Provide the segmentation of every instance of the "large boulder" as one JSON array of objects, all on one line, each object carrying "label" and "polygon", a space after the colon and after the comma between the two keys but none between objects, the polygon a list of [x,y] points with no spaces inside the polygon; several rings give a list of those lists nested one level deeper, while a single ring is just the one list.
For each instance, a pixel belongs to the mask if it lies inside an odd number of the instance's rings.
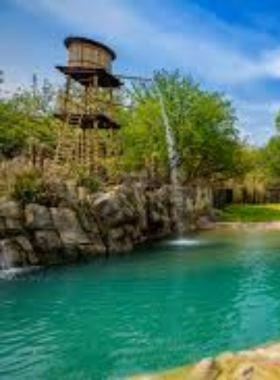
[{"label": "large boulder", "polygon": [[131,188],[123,187],[122,191],[123,197],[124,195],[132,208],[134,213],[135,221],[129,225],[132,227],[131,236],[133,237],[133,241],[137,244],[144,242],[147,238],[149,226],[148,225],[148,218],[147,205],[146,190],[142,184],[136,184]]},{"label": "large boulder", "polygon": [[21,208],[18,203],[13,201],[1,200],[0,203],[0,237],[4,238],[10,236],[15,236],[23,233],[23,223],[22,212]]},{"label": "large boulder", "polygon": [[123,253],[131,251],[133,248],[133,240],[131,235],[126,232],[128,232],[126,228],[124,227],[118,227],[110,230],[108,237],[107,243],[108,245],[108,252],[111,253]]},{"label": "large boulder", "polygon": [[104,221],[107,226],[112,227],[117,227],[125,224],[134,222],[136,218],[134,211],[129,203],[126,198],[116,191],[112,191],[112,192],[102,195],[96,199],[93,203],[93,209],[95,214],[102,222]]},{"label": "large boulder", "polygon": [[21,210],[21,209],[18,203],[14,201],[9,201],[5,199],[1,199],[3,200],[0,200],[0,216],[7,218],[16,219],[20,219],[22,215]]},{"label": "large boulder", "polygon": [[172,220],[170,210],[170,195],[168,187],[157,190],[159,191],[147,192],[147,201],[148,223],[149,228],[148,233],[150,239],[155,238],[159,238],[167,236],[172,233]]},{"label": "large boulder", "polygon": [[47,194],[46,201],[49,207],[76,207],[78,203],[78,190],[75,182],[69,181],[63,181],[58,179],[53,181],[52,181],[47,184]]},{"label": "large boulder", "polygon": [[40,230],[34,232],[33,239],[33,244],[35,248],[39,261],[41,265],[48,265],[59,264],[65,261],[62,241],[56,231],[48,230]]},{"label": "large boulder", "polygon": [[54,227],[51,216],[50,209],[44,206],[36,204],[30,204],[26,206],[25,211],[25,226],[30,230],[52,230],[55,228]]},{"label": "large boulder", "polygon": [[[139,216],[135,202],[136,202],[134,194],[130,192],[130,198],[124,190],[122,186],[109,193],[100,196],[93,201],[92,208],[102,232],[103,238],[106,244],[108,253],[113,253],[126,252],[133,249],[134,243],[140,233],[139,226]],[[127,232],[126,226],[134,226],[129,235]]]},{"label": "large boulder", "polygon": [[51,208],[51,213],[54,225],[59,235],[63,245],[64,254],[67,261],[74,261],[82,258],[86,258],[89,256],[93,256],[99,253],[96,250],[90,238],[82,228],[76,213],[75,211],[69,208]]},{"label": "large boulder", "polygon": [[28,239],[24,235],[16,237],[5,239],[0,240],[0,269],[7,269],[13,267],[18,267],[32,265],[38,265],[38,260]]},{"label": "large boulder", "polygon": [[28,264],[31,265],[37,265],[39,264],[39,260],[37,254],[34,250],[33,246],[31,243],[30,239],[26,236],[21,235],[14,238],[14,240],[20,247],[28,259]]},{"label": "large boulder", "polygon": [[102,236],[102,232],[99,227],[96,217],[90,205],[87,201],[80,204],[77,210],[77,215],[78,219],[83,231],[85,231],[91,242],[93,249],[96,254],[106,254],[106,247],[103,241]]}]

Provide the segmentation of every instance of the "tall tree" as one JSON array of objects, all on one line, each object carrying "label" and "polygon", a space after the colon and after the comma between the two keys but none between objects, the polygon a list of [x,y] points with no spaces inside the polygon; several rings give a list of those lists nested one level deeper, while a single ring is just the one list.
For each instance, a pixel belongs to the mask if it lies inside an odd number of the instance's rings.
[{"label": "tall tree", "polygon": [[168,168],[168,161],[163,121],[161,116],[158,91],[160,91],[173,132],[180,159],[179,165],[182,175],[186,181],[201,179],[216,179],[229,178],[237,174],[240,167],[239,160],[241,147],[237,129],[235,125],[236,118],[231,103],[220,94],[202,90],[199,85],[190,78],[183,75],[178,71],[171,73],[162,71],[155,74],[153,80],[150,84],[135,84],[130,94],[134,108],[132,112],[128,113],[123,131],[126,150],[125,155],[126,162],[134,168],[140,168],[144,166],[146,161],[156,156],[163,167]]},{"label": "tall tree", "polygon": [[52,86],[46,81],[40,86],[36,78],[34,77],[32,89],[23,89],[18,91],[10,98],[1,100],[0,105],[0,154],[9,157],[19,154],[25,151],[30,144],[36,144],[45,149],[50,149],[55,145],[56,135],[55,121],[53,117],[53,109],[56,92]]}]

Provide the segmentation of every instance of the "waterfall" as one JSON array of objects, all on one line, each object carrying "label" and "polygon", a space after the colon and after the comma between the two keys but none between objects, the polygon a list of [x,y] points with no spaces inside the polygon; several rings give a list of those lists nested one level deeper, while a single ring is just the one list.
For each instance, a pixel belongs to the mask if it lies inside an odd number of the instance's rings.
[{"label": "waterfall", "polygon": [[0,280],[13,278],[16,270],[16,268],[14,268],[13,263],[11,257],[6,253],[4,245],[2,240],[0,243],[0,252],[2,252],[0,255]]},{"label": "waterfall", "polygon": [[161,114],[164,126],[168,155],[169,164],[170,170],[171,190],[172,212],[172,216],[175,223],[175,227],[176,231],[180,236],[186,232],[186,228],[184,214],[184,201],[183,190],[180,184],[178,168],[179,158],[179,154],[176,147],[176,143],[173,132],[166,109],[162,92],[156,82],[154,80],[155,87],[159,101],[160,105]]},{"label": "waterfall", "polygon": [[0,270],[7,270],[12,268],[13,267],[13,263],[11,258],[9,254],[8,255],[5,249],[3,241],[1,241],[0,244],[0,252],[2,252],[2,254],[0,254]]},{"label": "waterfall", "polygon": [[8,252],[6,247],[4,247],[3,241],[0,241],[0,280],[13,280],[14,278],[39,269],[41,268],[38,266],[30,266],[20,267],[16,266],[13,257],[10,252]]}]

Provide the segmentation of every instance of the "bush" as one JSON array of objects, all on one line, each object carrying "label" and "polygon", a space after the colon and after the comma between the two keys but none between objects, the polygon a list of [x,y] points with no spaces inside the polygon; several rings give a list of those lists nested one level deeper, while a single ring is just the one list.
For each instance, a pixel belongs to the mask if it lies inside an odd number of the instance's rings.
[{"label": "bush", "polygon": [[33,170],[29,170],[22,173],[16,175],[13,185],[11,194],[12,198],[23,204],[32,203],[41,203],[45,196],[45,183],[39,171]]},{"label": "bush", "polygon": [[52,152],[56,144],[57,138],[57,130],[55,121],[52,116],[42,115],[37,116],[31,115],[28,111],[23,109],[23,103],[19,108],[19,104],[15,104],[16,100],[12,98],[4,102],[0,100],[0,153],[3,157],[10,158],[26,153],[30,151],[30,142],[35,141],[37,147],[42,148],[48,152]]},{"label": "bush", "polygon": [[87,188],[89,191],[93,193],[99,191],[101,186],[99,179],[92,174],[81,172],[78,176],[78,180],[77,185],[83,187]]}]

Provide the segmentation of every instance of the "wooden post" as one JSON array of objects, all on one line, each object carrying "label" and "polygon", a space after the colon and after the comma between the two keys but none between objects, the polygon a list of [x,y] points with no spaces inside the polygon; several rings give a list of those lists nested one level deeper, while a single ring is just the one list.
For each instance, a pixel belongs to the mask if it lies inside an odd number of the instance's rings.
[{"label": "wooden post", "polygon": [[71,84],[71,79],[68,75],[66,78],[66,83],[64,96],[62,100],[62,104],[58,104],[59,108],[61,107],[62,108],[57,111],[61,111],[65,118],[65,119],[61,124],[59,128],[59,133],[57,146],[55,154],[55,163],[57,164],[63,160],[64,156],[67,162],[69,158],[69,152],[64,152],[65,146],[66,144],[67,146],[67,131],[69,119],[70,110],[68,109],[69,107],[70,96]]}]

